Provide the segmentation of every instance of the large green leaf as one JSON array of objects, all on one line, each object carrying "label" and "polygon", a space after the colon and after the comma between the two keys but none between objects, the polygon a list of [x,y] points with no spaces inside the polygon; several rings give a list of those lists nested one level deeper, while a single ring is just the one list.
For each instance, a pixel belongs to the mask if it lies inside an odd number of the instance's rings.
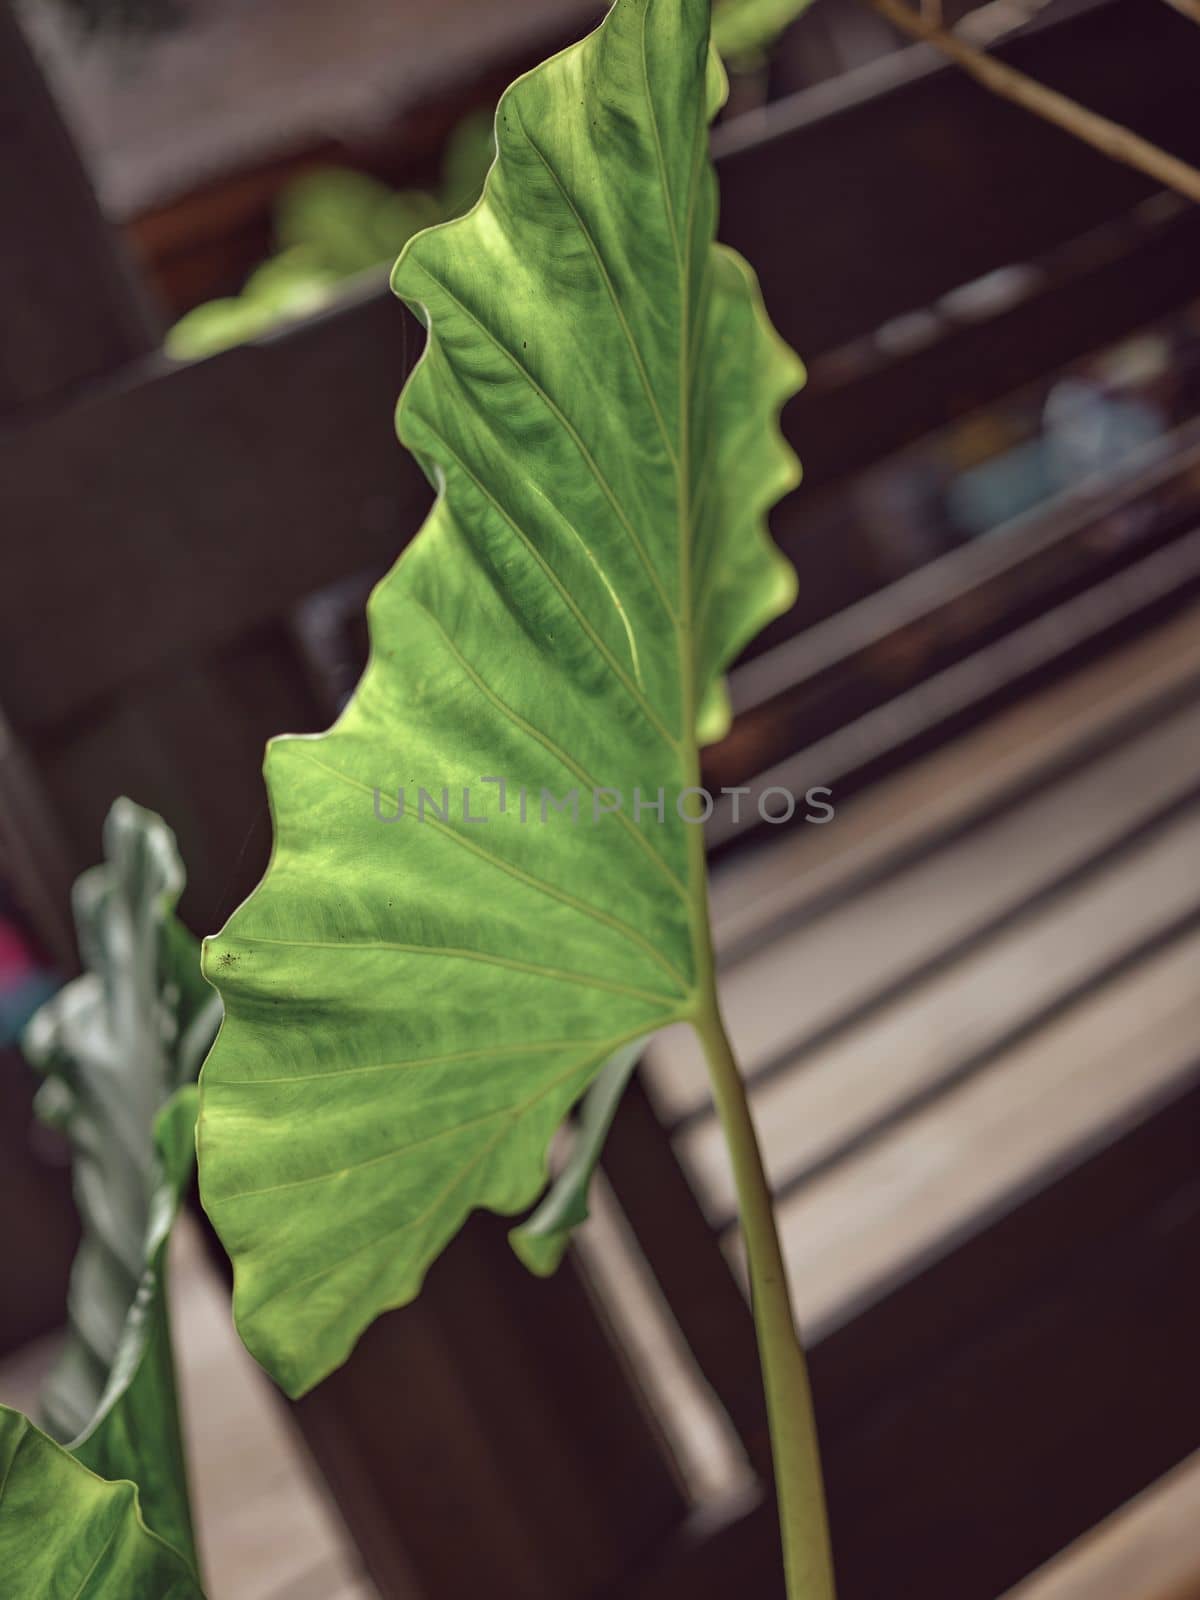
[{"label": "large green leaf", "polygon": [[[467,217],[416,236],[398,262],[393,285],[429,327],[428,346],[398,405],[398,430],[440,492],[429,521],[370,601],[372,658],[355,698],[329,735],[273,741],[266,769],[277,837],[266,880],[205,950],[205,971],[224,994],[227,1020],[203,1075],[199,1139],[202,1198],[236,1265],[235,1312],[246,1344],[296,1394],[340,1363],[372,1317],[415,1296],[427,1266],[475,1206],[510,1214],[530,1205],[545,1182],[548,1139],[606,1062],[631,1041],[699,1013],[711,989],[701,828],[680,819],[676,797],[698,781],[697,739],[724,726],[721,674],[740,647],[793,599],[794,574],[766,537],[764,513],[798,478],[775,418],[802,371],[768,326],[749,267],[714,241],[716,200],[706,132],[722,83],[708,55],[708,0],[618,0],[599,30],[515,83],[497,108],[498,157],[481,200]],[[578,820],[542,804],[542,792],[580,791]],[[445,817],[418,808],[418,786],[449,802]],[[665,790],[664,821],[632,805]]]},{"label": "large green leaf", "polygon": [[203,1600],[195,1575],[180,1553],[148,1529],[140,1515],[137,1492],[132,1482],[105,1482],[18,1412],[0,1405],[0,1594],[22,1600]]},{"label": "large green leaf", "polygon": [[[26,1054],[48,1077],[38,1097],[38,1113],[63,1128],[72,1146],[75,1190],[85,1233],[70,1278],[68,1341],[42,1397],[47,1428],[77,1459],[105,1478],[133,1480],[148,1525],[193,1563],[194,1551],[176,1398],[164,1277],[167,1238],[194,1166],[195,1076],[217,1024],[220,1003],[200,977],[197,944],[173,916],[184,878],[172,835],[159,818],[122,799],[113,807],[104,829],[105,862],[82,875],[75,887],[74,906],[85,972],[43,1007],[30,1024],[24,1042]],[[7,1505],[0,1505],[0,1568],[13,1531]]]}]

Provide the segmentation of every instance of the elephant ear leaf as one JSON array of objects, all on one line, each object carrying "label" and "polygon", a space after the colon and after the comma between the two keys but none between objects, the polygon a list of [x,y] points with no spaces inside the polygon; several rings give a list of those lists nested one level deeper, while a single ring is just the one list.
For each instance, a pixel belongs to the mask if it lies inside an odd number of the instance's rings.
[{"label": "elephant ear leaf", "polygon": [[66,1595],[85,1600],[125,1600],[136,1595],[159,1600],[204,1600],[193,1570],[177,1550],[149,1530],[141,1517],[133,1483],[104,1481],[17,1411],[0,1405],[0,1573],[19,1579],[21,1600],[57,1600]]},{"label": "elephant ear leaf", "polygon": [[[72,1147],[74,1184],[84,1232],[70,1280],[68,1340],[43,1394],[44,1422],[70,1455],[101,1478],[135,1483],[146,1524],[194,1567],[195,1560],[164,1283],[168,1235],[192,1174],[198,1093],[194,1081],[219,1019],[219,1000],[199,975],[199,947],[173,915],[184,879],[172,834],[155,815],[122,799],[111,810],[104,829],[105,862],[80,876],[73,903],[85,971],[35,1014],[23,1041],[26,1056],[47,1076],[36,1103],[40,1116],[63,1129]],[[8,1540],[20,1536],[7,1501],[0,1504],[0,1567],[7,1567]],[[119,1502],[102,1496],[97,1504],[116,1527]],[[59,1473],[58,1456],[42,1451],[38,1458]]]},{"label": "elephant ear leaf", "polygon": [[[725,724],[721,676],[742,645],[794,598],[794,573],[766,536],[765,512],[798,478],[776,416],[802,368],[769,327],[749,267],[715,242],[716,198],[706,126],[724,83],[708,52],[708,0],[618,0],[596,32],[514,83],[496,110],[497,158],[474,210],[409,242],[392,282],[429,331],[426,349],[398,404],[397,429],[439,492],[429,520],[370,600],[371,660],[354,698],[329,734],[274,740],[265,763],[276,841],[267,878],[205,950],[205,970],[226,1000],[224,1027],[203,1074],[199,1143],[202,1199],[235,1264],[235,1313],[245,1343],[291,1393],[302,1393],[343,1360],[367,1323],[417,1295],[425,1270],[475,1206],[513,1215],[537,1199],[554,1130],[608,1062],[627,1046],[712,1004],[702,830],[691,821],[700,742]],[[516,1240],[530,1264],[549,1267],[559,1246]]]}]

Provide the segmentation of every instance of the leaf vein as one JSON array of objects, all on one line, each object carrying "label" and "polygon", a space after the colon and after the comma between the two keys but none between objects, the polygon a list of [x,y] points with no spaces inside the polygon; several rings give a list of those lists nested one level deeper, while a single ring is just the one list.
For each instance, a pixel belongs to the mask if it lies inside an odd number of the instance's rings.
[{"label": "leaf vein", "polygon": [[592,232],[576,205],[556,169],[533,136],[526,128],[518,112],[520,131],[558,189],[591,253],[604,284],[635,365],[641,384],[656,421],[668,456],[673,466],[677,464],[677,454],[643,360],[614,284]]},{"label": "leaf vein", "polygon": [[552,967],[464,947],[435,946],[386,940],[334,940],[286,939],[240,933],[234,936],[242,942],[305,949],[390,951],[395,953],[468,960],[555,981],[574,983],[583,987],[626,996],[657,1005],[665,998],[659,993],[565,969]]},{"label": "leaf vein", "polygon": [[27,1442],[32,1430],[32,1425],[26,1417],[20,1415],[21,1431],[20,1436],[13,1450],[5,1469],[4,1475],[0,1482],[0,1503],[2,1503],[13,1467],[19,1454]]},{"label": "leaf vein", "polygon": [[652,0],[646,0],[641,19],[640,54],[646,100],[651,131],[656,154],[664,205],[672,240],[673,250],[677,264],[682,265],[682,255],[679,236],[667,174],[661,135],[651,86],[646,38],[647,26]]},{"label": "leaf vein", "polygon": [[[463,669],[479,689],[512,725],[539,744],[585,786],[595,791],[600,787],[590,773],[565,750],[557,741],[530,722],[496,694],[466,658],[440,620],[427,606],[423,608]],[[623,811],[612,813],[658,869],[662,872],[681,899],[690,904],[687,888]]]},{"label": "leaf vein", "polygon": [[548,1053],[588,1041],[572,1038],[450,1052],[405,1060],[366,1063],[334,1070],[246,1079],[210,1078],[210,1086],[224,1088],[256,1087],[260,1085],[293,1085],[385,1071],[403,1071],[517,1054]]},{"label": "leaf vein", "polygon": [[[582,916],[613,929],[653,955],[656,961],[671,977],[682,985],[685,994],[690,987],[689,980],[680,972],[632,926],[553,885],[485,850],[460,832],[435,818],[428,818],[425,825],[449,837],[464,848],[474,852],[488,864],[508,873],[528,886],[577,910]],[[348,784],[374,796],[375,791],[350,775],[310,755],[308,759],[323,770],[340,778]],[[685,899],[686,891],[665,863],[654,852],[654,857]],[[623,813],[612,813],[630,826]],[[433,614],[422,608],[434,621]]]},{"label": "leaf vein", "polygon": [[[413,1230],[429,1220],[470,1177],[504,1139],[513,1125],[524,1117],[549,1093],[558,1086],[557,1082],[546,1086],[524,1104],[513,1108],[511,1124],[501,1129],[433,1200],[421,1213],[405,1222],[391,1226],[381,1234],[358,1245],[352,1250],[341,1255],[333,1267],[323,1267],[300,1278],[292,1280],[273,1291],[251,1311],[243,1313],[240,1321],[245,1322],[260,1315],[267,1305],[281,1296],[327,1276],[332,1271],[339,1270],[348,1261],[363,1253]],[[613,1051],[641,1036],[644,1028],[627,1033],[609,1050],[585,1057],[574,1070],[584,1072],[603,1063]],[[315,1340],[322,1335],[328,1324],[324,1324],[310,1334]],[[572,1074],[568,1073],[560,1081],[564,1081]]]},{"label": "leaf vein", "polygon": [[89,1586],[102,1559],[112,1545],[120,1528],[119,1520],[114,1523],[105,1540],[78,1587],[72,1600],[81,1600]]},{"label": "leaf vein", "polygon": [[455,1135],[485,1125],[511,1113],[512,1108],[505,1106],[443,1128],[432,1134],[415,1139],[342,1167],[308,1174],[300,1178],[247,1190],[233,1191],[213,1198],[217,1203],[224,1204],[312,1186],[368,1169],[412,1152],[429,1148]]},{"label": "leaf vein", "polygon": [[465,303],[446,282],[438,277],[418,255],[412,258],[429,279],[474,325],[525,381],[563,428],[624,528],[671,621],[678,624],[678,614],[649,555],[628,514],[607,478],[577,430],[554,400],[542,387],[530,371],[484,322]]},{"label": "leaf vein", "polygon": [[541,568],[577,621],[581,629],[658,735],[672,750],[679,751],[679,741],[658,715],[648,698],[628,676],[591,624],[561,579],[527,533],[486,487],[444,436],[426,423],[429,432],[441,445],[452,461],[518,537]]}]

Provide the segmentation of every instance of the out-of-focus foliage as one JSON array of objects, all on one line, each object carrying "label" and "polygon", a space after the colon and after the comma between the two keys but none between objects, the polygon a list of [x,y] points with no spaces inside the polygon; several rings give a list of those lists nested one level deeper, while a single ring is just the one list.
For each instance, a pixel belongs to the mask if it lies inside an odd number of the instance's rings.
[{"label": "out-of-focus foliage", "polygon": [[417,231],[467,211],[478,195],[494,150],[490,115],[480,114],[464,120],[448,143],[438,191],[395,190],[360,172],[331,166],[310,171],[286,186],[277,200],[274,229],[280,249],[252,273],[239,295],[206,302],[186,314],[167,334],[166,349],[176,360],[200,359],[259,336],[281,323],[311,315],[325,306],[345,281],[392,261]]},{"label": "out-of-focus foliage", "polygon": [[[4,1424],[12,1444],[8,1488],[0,1501],[0,1574],[24,1570],[29,1534],[14,1506],[44,1491],[37,1543],[49,1587],[26,1591],[32,1596],[82,1593],[75,1567],[88,1537],[111,1534],[113,1553],[113,1594],[198,1593],[189,1579],[195,1560],[167,1310],[165,1275],[168,1235],[194,1169],[195,1078],[219,1020],[220,1002],[201,978],[197,944],[173,913],[185,879],[173,836],[158,817],[122,799],[113,806],[104,830],[105,861],[79,877],[73,897],[84,972],[37,1012],[23,1038],[26,1055],[46,1076],[36,1110],[64,1131],[72,1147],[75,1190],[84,1236],[71,1274],[68,1338],[42,1398],[46,1429],[65,1449],[50,1449],[50,1440],[11,1415]],[[153,1570],[163,1588],[118,1588]],[[79,1524],[69,1524],[65,1508],[74,1505]]]},{"label": "out-of-focus foliage", "polygon": [[712,17],[712,41],[722,58],[733,71],[748,70],[761,66],[770,48],[781,33],[808,9],[814,0],[715,0]]}]

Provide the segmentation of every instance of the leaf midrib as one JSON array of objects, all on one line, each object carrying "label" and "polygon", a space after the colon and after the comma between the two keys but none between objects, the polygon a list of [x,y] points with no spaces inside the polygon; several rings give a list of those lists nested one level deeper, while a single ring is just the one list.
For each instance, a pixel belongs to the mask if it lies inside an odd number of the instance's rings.
[{"label": "leaf midrib", "polygon": [[[688,181],[683,250],[676,244],[680,314],[679,341],[679,386],[680,446],[677,471],[679,586],[683,614],[677,636],[683,703],[683,732],[688,769],[686,788],[700,786],[696,687],[698,642],[695,636],[695,609],[692,592],[691,545],[694,533],[690,478],[692,411],[691,407],[692,343],[691,265],[694,233],[694,207],[707,144],[707,121],[698,132]],[[715,989],[708,915],[707,866],[702,822],[686,823],[689,867],[690,912],[694,981],[692,1018],[715,1001]],[[664,205],[674,233],[674,215],[663,162],[656,113],[650,89],[645,33],[650,4],[642,16],[641,44],[650,118],[659,159]],[[705,250],[714,250],[713,241],[706,241]]]}]

